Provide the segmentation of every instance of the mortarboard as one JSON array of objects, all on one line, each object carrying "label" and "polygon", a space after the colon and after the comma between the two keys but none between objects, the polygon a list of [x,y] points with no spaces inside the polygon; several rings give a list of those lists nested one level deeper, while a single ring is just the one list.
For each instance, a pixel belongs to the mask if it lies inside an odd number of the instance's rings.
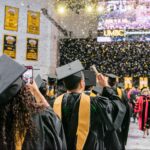
[{"label": "mortarboard", "polygon": [[138,88],[139,84],[138,82],[134,82],[133,85],[135,88]]},{"label": "mortarboard", "polygon": [[108,73],[104,74],[105,76],[112,79],[117,79],[115,78],[119,77],[113,74],[106,74]]},{"label": "mortarboard", "polygon": [[85,70],[84,73],[85,81],[85,85],[88,86],[96,86],[96,77],[95,72],[87,70]]},{"label": "mortarboard", "polygon": [[56,75],[54,74],[49,74],[48,77],[50,79],[56,79]]},{"label": "mortarboard", "polygon": [[110,86],[114,86],[117,81],[118,76],[117,76],[113,74],[104,74],[107,78],[108,76],[108,82]]},{"label": "mortarboard", "polygon": [[36,85],[37,83],[38,88],[40,88],[44,82],[40,75],[36,75],[38,76],[35,78]]},{"label": "mortarboard", "polygon": [[93,88],[92,92],[95,94],[100,94],[101,96],[103,89],[103,88],[98,85],[97,85]]},{"label": "mortarboard", "polygon": [[84,69],[80,61],[78,60],[75,61],[60,67],[56,68],[57,79],[59,80],[64,79],[72,75],[79,77],[81,77],[81,73],[80,73],[83,69],[84,71]]},{"label": "mortarboard", "polygon": [[55,74],[49,74],[48,77],[48,83],[50,84],[54,84],[55,83],[57,78]]},{"label": "mortarboard", "polygon": [[119,83],[116,85],[120,88],[124,88],[124,84],[123,83]]},{"label": "mortarboard", "polygon": [[26,68],[15,61],[9,57],[5,55],[2,55],[0,58],[0,105],[7,104],[18,92],[22,86],[23,85],[23,81],[21,77],[23,73],[28,69]]}]

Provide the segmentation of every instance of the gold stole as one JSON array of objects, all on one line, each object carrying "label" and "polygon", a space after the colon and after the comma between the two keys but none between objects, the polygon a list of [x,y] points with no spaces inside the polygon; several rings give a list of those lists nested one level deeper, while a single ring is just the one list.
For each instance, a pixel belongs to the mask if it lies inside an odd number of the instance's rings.
[{"label": "gold stole", "polygon": [[50,89],[52,90],[49,90],[47,95],[50,97],[50,96],[54,96],[55,94],[54,93],[54,89]]},{"label": "gold stole", "polygon": [[90,97],[96,97],[96,93],[95,95],[92,91],[90,94]]},{"label": "gold stole", "polygon": [[117,92],[118,96],[122,99],[122,89],[118,88],[117,87]]},{"label": "gold stole", "polygon": [[26,132],[25,131],[23,135],[20,139],[19,134],[19,132],[16,132],[16,138],[15,136],[16,140],[16,143],[15,144],[16,150],[22,150],[22,147],[24,140]]},{"label": "gold stole", "polygon": [[[77,135],[77,141],[76,150],[82,150],[84,146],[88,136],[90,127],[90,97],[83,93],[82,92],[81,96],[79,109],[78,120]],[[62,117],[61,115],[62,113],[61,108],[63,97],[65,95],[62,95],[60,96],[55,100],[53,110],[54,108],[54,112],[61,118]]]}]

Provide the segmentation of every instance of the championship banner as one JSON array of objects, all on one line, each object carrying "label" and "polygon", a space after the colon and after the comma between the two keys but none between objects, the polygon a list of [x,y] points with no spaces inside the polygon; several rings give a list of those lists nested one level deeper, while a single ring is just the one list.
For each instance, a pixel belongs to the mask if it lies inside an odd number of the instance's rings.
[{"label": "championship banner", "polygon": [[124,80],[125,89],[130,88],[132,88],[132,77],[125,77]]},{"label": "championship banner", "polygon": [[18,31],[18,24],[19,12],[19,8],[12,7],[10,6],[6,6],[5,9],[5,17],[4,28],[5,30]]},{"label": "championship banner", "polygon": [[4,35],[3,51],[3,53],[11,57],[12,58],[16,58],[16,45],[17,37],[16,36],[8,35]]},{"label": "championship banner", "polygon": [[27,22],[27,32],[31,34],[40,34],[40,12],[28,11],[28,15],[27,13],[28,16],[27,19],[28,17]]},{"label": "championship banner", "polygon": [[29,60],[38,60],[38,39],[28,38],[27,39],[27,48],[26,59]]},{"label": "championship banner", "polygon": [[148,87],[148,78],[146,77],[140,77],[139,81],[140,85],[140,89],[142,89],[144,87]]}]

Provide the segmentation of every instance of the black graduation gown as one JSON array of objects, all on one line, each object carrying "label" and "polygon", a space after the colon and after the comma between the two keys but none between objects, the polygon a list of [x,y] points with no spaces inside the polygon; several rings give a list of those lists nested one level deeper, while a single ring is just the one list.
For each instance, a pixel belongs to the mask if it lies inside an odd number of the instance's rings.
[{"label": "black graduation gown", "polygon": [[[125,150],[125,146],[127,142],[128,135],[130,123],[130,106],[128,102],[128,100],[126,96],[124,91],[122,91],[122,97],[121,101],[120,99],[118,99],[126,108],[125,116],[124,116],[122,124],[120,129],[117,130],[118,139],[119,139],[121,146],[122,147],[121,150]],[[107,97],[112,100],[116,99],[118,98],[114,98],[117,96],[117,90],[114,88],[110,88],[108,93],[108,89],[106,90],[105,88],[103,91],[103,96]]]},{"label": "black graduation gown", "polygon": [[[86,150],[110,150],[110,148],[112,148],[111,150],[120,150],[120,144],[115,130],[114,124],[117,124],[115,128],[120,128],[122,122],[124,117],[125,112],[124,114],[125,109],[123,105],[118,103],[118,101],[114,101],[113,104],[109,99],[102,97],[91,97],[91,106],[90,131],[83,149]],[[77,133],[78,119],[79,106],[80,98],[80,94],[74,93],[70,93],[72,94],[65,94],[63,98],[62,105],[62,122],[63,124],[66,137],[67,145],[68,150],[76,150],[76,144],[77,140],[76,131]],[[114,117],[112,116],[113,112],[115,113]]]},{"label": "black graduation gown", "polygon": [[33,123],[35,126],[36,131],[34,139],[31,139],[30,136],[27,131],[22,148],[22,150],[67,150],[66,145],[65,137],[64,132],[61,121],[60,121],[51,108],[48,108],[38,113],[33,116]]}]

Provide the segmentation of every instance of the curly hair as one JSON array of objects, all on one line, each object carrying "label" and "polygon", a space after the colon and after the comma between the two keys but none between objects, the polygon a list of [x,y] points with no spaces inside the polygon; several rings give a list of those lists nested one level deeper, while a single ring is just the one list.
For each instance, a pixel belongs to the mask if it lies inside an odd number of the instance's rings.
[{"label": "curly hair", "polygon": [[16,137],[16,133],[18,133],[19,137],[23,137],[25,130],[29,132],[28,133],[32,138],[33,136],[33,132],[35,132],[35,127],[32,122],[32,115],[42,109],[43,109],[43,106],[39,106],[35,103],[35,99],[27,89],[25,86],[20,89],[20,90],[12,99],[8,105],[2,106],[0,104],[0,148],[4,150],[13,150],[15,149]]}]

